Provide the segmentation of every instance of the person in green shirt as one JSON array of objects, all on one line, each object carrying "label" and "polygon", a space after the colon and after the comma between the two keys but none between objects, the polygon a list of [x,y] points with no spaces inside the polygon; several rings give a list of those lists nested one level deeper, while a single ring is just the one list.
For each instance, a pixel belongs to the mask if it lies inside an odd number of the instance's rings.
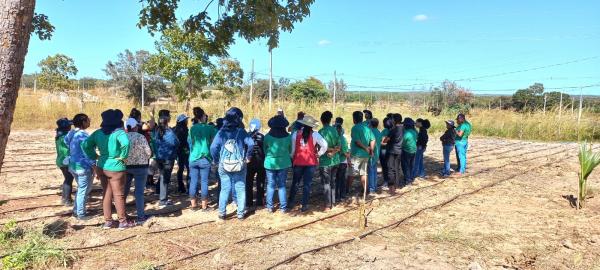
[{"label": "person in green shirt", "polygon": [[368,121],[371,132],[373,133],[375,141],[375,145],[374,152],[373,156],[369,158],[368,178],[368,182],[369,192],[376,192],[377,188],[377,161],[379,160],[381,148],[382,140],[382,133],[378,130],[379,122],[378,118],[372,118]]},{"label": "person in green shirt", "polygon": [[282,115],[278,115],[271,118],[268,122],[270,130],[265,136],[263,143],[263,148],[265,155],[264,166],[266,170],[267,185],[266,200],[266,207],[269,212],[274,212],[274,208],[273,197],[276,189],[277,189],[280,206],[279,207],[281,212],[284,213],[288,211],[287,206],[287,199],[286,182],[289,169],[292,165],[291,159],[292,143],[291,138],[285,128],[289,126],[289,122]]},{"label": "person in green shirt", "polygon": [[350,159],[350,155],[348,146],[348,142],[344,135],[343,122],[343,118],[337,117],[335,121],[335,127],[340,137],[340,150],[336,153],[340,162],[337,175],[336,182],[336,189],[335,189],[337,201],[343,200],[347,196],[348,188],[348,183],[351,183],[352,179],[351,173],[348,173],[348,163]]},{"label": "person in green shirt", "polygon": [[204,110],[199,107],[195,107],[193,110],[195,124],[190,129],[188,137],[188,141],[190,152],[189,160],[190,174],[190,181],[188,191],[189,199],[191,203],[191,207],[194,211],[198,208],[197,203],[196,196],[198,192],[198,183],[200,183],[201,199],[202,210],[206,212],[208,205],[208,183],[212,159],[210,153],[210,146],[217,132],[216,128],[207,124],[208,119]]},{"label": "person in green shirt", "polygon": [[350,165],[352,168],[352,176],[359,176],[362,186],[366,189],[369,158],[374,155],[375,141],[374,135],[368,126],[363,123],[363,114],[360,110],[353,112],[353,121],[354,125],[351,130],[351,143],[350,150],[351,156]]},{"label": "person in green shirt", "polygon": [[468,137],[470,136],[472,128],[471,123],[467,121],[465,115],[461,113],[457,117],[457,122],[458,126],[456,129],[456,133],[455,146],[457,161],[457,170],[461,176],[466,173],[467,161],[468,141]]},{"label": "person in green shirt", "polygon": [[415,157],[417,148],[417,133],[415,127],[415,121],[411,118],[404,118],[404,131],[402,145],[401,166],[404,178],[404,185],[410,185],[414,180],[413,170],[414,170]]},{"label": "person in green shirt", "polygon": [[63,175],[62,194],[62,198],[61,203],[66,206],[73,206],[73,201],[71,195],[73,189],[72,185],[74,178],[72,174],[69,170],[69,146],[65,143],[64,139],[71,129],[71,122],[66,118],[62,118],[56,121],[57,126],[55,138],[55,144],[57,155],[56,160],[56,164],[60,170]]},{"label": "person in green shirt", "polygon": [[[129,154],[129,140],[127,135],[123,128],[124,124],[122,120],[124,114],[119,110],[108,109],[101,114],[102,120],[101,129],[97,130],[88,137],[82,144],[82,148],[86,156],[93,160],[97,160],[97,174],[103,189],[103,211],[105,222],[102,228],[107,229],[116,227],[117,223],[112,218],[112,202],[114,202],[118,218],[118,229],[125,229],[137,225],[127,217],[125,206],[126,162]],[[96,151],[97,149],[99,153],[99,157]]]},{"label": "person in green shirt", "polygon": [[327,143],[328,148],[325,154],[319,158],[319,174],[323,184],[326,204],[325,210],[331,210],[335,204],[335,197],[336,191],[335,181],[340,161],[337,154],[340,150],[340,137],[335,127],[331,126],[333,115],[331,111],[326,111],[321,114],[320,120],[323,126],[318,132],[324,139]]}]

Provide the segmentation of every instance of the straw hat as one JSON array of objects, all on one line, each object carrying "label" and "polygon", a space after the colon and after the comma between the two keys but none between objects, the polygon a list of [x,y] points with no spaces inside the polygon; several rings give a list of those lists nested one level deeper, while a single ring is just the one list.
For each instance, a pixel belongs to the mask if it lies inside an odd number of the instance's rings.
[{"label": "straw hat", "polygon": [[314,128],[318,126],[319,124],[319,123],[316,119],[309,115],[305,115],[303,119],[299,120],[297,120],[298,123]]}]

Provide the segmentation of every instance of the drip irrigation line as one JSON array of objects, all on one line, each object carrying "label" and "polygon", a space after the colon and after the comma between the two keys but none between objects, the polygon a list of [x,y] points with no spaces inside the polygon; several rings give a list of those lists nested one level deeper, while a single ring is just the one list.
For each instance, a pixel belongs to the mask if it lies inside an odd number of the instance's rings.
[{"label": "drip irrigation line", "polygon": [[[333,214],[292,227],[278,231],[257,236],[251,237],[234,242],[234,244],[239,244],[246,243],[253,240],[266,238],[281,234],[290,231],[305,227],[312,224],[348,213],[359,208],[359,206],[355,206],[338,213]],[[428,189],[446,182],[448,180],[444,179],[431,185],[420,187],[400,193],[378,198],[370,199],[365,203],[371,203],[375,200],[387,200],[397,198],[406,194],[424,189]],[[157,265],[156,267],[163,267],[170,264],[183,261],[207,254],[224,247],[225,246],[210,249],[168,262]],[[517,163],[534,160],[548,156],[550,155],[546,155],[533,158],[529,158],[522,160],[510,162],[504,165],[492,168],[486,168],[470,175],[472,176],[487,172],[491,170],[499,169]],[[551,149],[555,147],[550,147],[527,153],[532,154]],[[553,153],[552,155],[563,153],[566,149],[561,149],[561,150]],[[334,243],[335,245],[339,245],[341,243]],[[355,239],[353,237],[350,241]],[[521,173],[517,175],[523,174]]]},{"label": "drip irrigation line", "polygon": [[[522,173],[516,173],[501,180],[490,183],[469,192],[458,194],[445,201],[435,205],[423,208],[399,220],[393,222],[381,227],[368,231],[357,236],[349,238],[322,246],[304,251],[291,256],[267,268],[269,270],[289,263],[293,261],[304,254],[313,253],[353,241],[357,239],[362,239],[376,232],[390,228],[396,228],[408,220],[413,218],[428,210],[437,210],[449,204],[462,197],[470,196],[479,192],[485,189],[491,188],[505,182],[524,174]],[[551,165],[556,162],[549,162],[544,164],[530,168],[529,171]],[[570,155],[566,156],[558,161],[565,161]]]}]

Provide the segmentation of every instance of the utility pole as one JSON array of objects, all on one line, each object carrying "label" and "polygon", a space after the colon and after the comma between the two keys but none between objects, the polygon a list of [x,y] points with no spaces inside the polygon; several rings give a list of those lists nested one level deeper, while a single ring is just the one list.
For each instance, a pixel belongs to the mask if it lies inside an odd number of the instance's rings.
[{"label": "utility pole", "polygon": [[37,90],[37,78],[34,79],[34,83],[33,90],[35,94]]},{"label": "utility pole", "polygon": [[144,78],[144,73],[142,68],[141,73],[141,112],[143,116],[144,108],[145,99]]},{"label": "utility pole", "polygon": [[544,103],[543,112],[544,116],[546,112],[547,96],[546,93],[545,95],[544,93]]},{"label": "utility pole", "polygon": [[272,82],[273,78],[272,67],[272,50],[270,50],[270,66],[269,83],[269,111],[272,111]]},{"label": "utility pole", "polygon": [[571,105],[572,115],[574,115],[574,105],[575,99],[576,98],[572,97],[572,101]]},{"label": "utility pole", "polygon": [[582,88],[580,88],[580,96],[579,105],[578,120],[577,119],[578,126],[579,126],[582,114],[582,105],[583,99],[582,95],[583,91],[582,93]]},{"label": "utility pole", "polygon": [[337,87],[337,81],[336,72],[334,69],[334,76],[333,93],[333,111],[335,112],[336,107],[336,103]]},{"label": "utility pole", "polygon": [[559,120],[560,120],[562,115],[563,101],[563,92],[561,91],[560,95],[559,110]]},{"label": "utility pole", "polygon": [[253,94],[253,90],[254,72],[254,59],[252,59],[251,72],[250,90],[249,102],[252,107]]}]

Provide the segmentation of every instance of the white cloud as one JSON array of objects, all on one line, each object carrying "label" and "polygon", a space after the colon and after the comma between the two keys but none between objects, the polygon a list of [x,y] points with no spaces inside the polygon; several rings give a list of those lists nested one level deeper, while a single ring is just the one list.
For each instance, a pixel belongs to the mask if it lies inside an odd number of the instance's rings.
[{"label": "white cloud", "polygon": [[324,39],[322,41],[321,39],[318,43],[319,46],[326,46],[331,44],[332,42],[328,40]]},{"label": "white cloud", "polygon": [[420,22],[428,20],[430,18],[427,15],[423,14],[419,14],[413,17],[414,22],[415,21]]}]

